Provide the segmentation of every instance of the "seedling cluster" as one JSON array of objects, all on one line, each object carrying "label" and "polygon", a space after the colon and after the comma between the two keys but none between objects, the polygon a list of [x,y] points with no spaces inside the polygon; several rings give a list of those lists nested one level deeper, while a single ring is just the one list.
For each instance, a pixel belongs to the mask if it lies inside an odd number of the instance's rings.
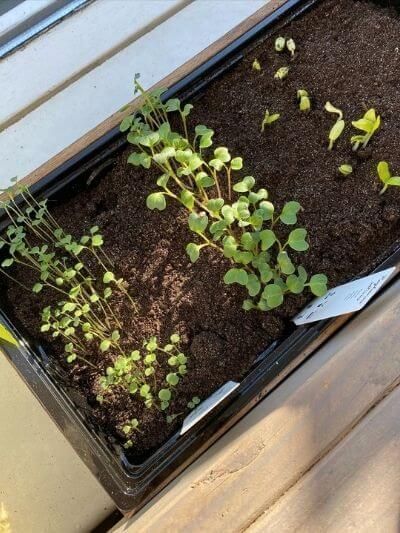
[{"label": "seedling cluster", "polygon": [[[95,366],[86,357],[88,350],[85,341],[96,344],[103,353],[112,347],[120,351],[119,341],[121,324],[109,303],[115,289],[123,292],[135,312],[136,304],[127,291],[125,281],[114,274],[111,260],[103,249],[103,238],[97,226],[91,228],[89,233],[76,240],[62,229],[48,210],[46,200],[38,202],[30,193],[28,188],[17,185],[8,189],[8,199],[0,204],[11,221],[4,235],[0,240],[0,248],[6,247],[9,255],[2,261],[0,270],[5,276],[13,278],[9,269],[15,264],[28,268],[36,273],[37,280],[32,287],[27,287],[22,281],[14,280],[22,287],[35,293],[50,289],[58,294],[60,299],[54,307],[48,306],[43,309],[41,331],[50,333],[53,338],[59,337],[64,343],[67,362],[72,363],[78,358],[90,366]],[[90,255],[94,258],[103,274],[101,280],[96,279],[88,265]],[[15,200],[18,195],[22,199],[22,203]]]},{"label": "seedling cluster", "polygon": [[[147,408],[154,408],[164,411],[168,409],[176,387],[180,381],[187,373],[187,357],[180,349],[180,336],[176,333],[170,336],[170,343],[161,346],[155,336],[144,342],[141,350],[134,350],[128,355],[120,355],[114,362],[112,366],[107,367],[106,374],[99,381],[100,390],[97,399],[100,404],[107,402],[112,395],[115,388],[125,389],[129,394],[135,395],[141,399]],[[122,431],[129,439],[124,446],[128,447],[132,445],[132,435],[138,428],[139,422],[135,419],[124,424]],[[157,386],[157,382],[155,378],[156,372],[162,372],[162,362],[167,364],[169,371],[164,377],[164,383],[161,388]]]},{"label": "seedling cluster", "polygon": [[[100,370],[99,363],[90,354],[109,352],[114,361],[99,380],[100,393],[96,396],[100,403],[107,401],[108,395],[114,387],[122,387],[143,400],[147,407],[155,407],[165,411],[168,407],[174,387],[186,373],[186,357],[179,348],[180,338],[178,334],[172,334],[169,345],[160,346],[154,336],[143,344],[144,353],[134,350],[127,354],[121,340],[121,333],[123,326],[113,308],[112,299],[115,290],[123,294],[135,314],[138,306],[128,292],[126,282],[114,274],[112,262],[103,248],[104,240],[97,226],[91,227],[89,233],[78,240],[63,230],[48,210],[46,200],[37,201],[26,187],[15,184],[6,191],[8,198],[0,204],[11,221],[0,241],[0,248],[7,248],[8,254],[1,264],[0,271],[25,289],[37,293],[50,290],[59,295],[58,303],[43,308],[41,331],[59,339],[63,342],[67,362],[71,364],[78,361],[95,370]],[[31,288],[12,275],[13,264],[35,271],[37,279]],[[158,359],[161,353],[166,357],[170,371],[165,378],[165,387],[155,390],[157,384],[155,373],[159,363]],[[129,437],[128,443],[132,442],[133,430],[137,430],[138,423],[133,421],[123,427],[123,433]],[[94,260],[97,265],[96,271],[101,272],[100,276],[94,274],[89,266]]]},{"label": "seedling cluster", "polygon": [[[162,89],[147,93],[135,78],[136,89],[141,92],[145,102],[139,113],[126,118],[121,125],[121,130],[127,132],[127,140],[139,150],[129,156],[128,162],[134,165],[149,168],[154,165],[161,173],[157,181],[159,189],[146,198],[149,209],[165,210],[168,200],[178,201],[188,212],[188,226],[197,238],[195,242],[187,243],[186,250],[191,261],[196,262],[204,248],[213,248],[229,260],[232,266],[224,275],[225,284],[239,284],[245,288],[249,296],[242,305],[247,310],[255,308],[266,311],[280,306],[288,293],[299,294],[308,286],[314,295],[322,295],[326,292],[327,278],[322,273],[309,277],[305,269],[294,262],[290,252],[305,252],[309,247],[306,230],[298,227],[289,232],[283,242],[279,237],[284,231],[284,226],[297,226],[297,216],[301,208],[299,203],[292,201],[286,203],[280,212],[276,212],[274,205],[268,200],[268,190],[257,189],[254,177],[246,175],[237,181],[234,177],[243,167],[242,157],[233,157],[226,146],[213,147],[214,131],[203,125],[197,125],[189,141],[187,117],[192,108],[187,105],[183,106],[177,97],[162,103]],[[181,120],[182,132],[172,130],[169,114],[173,112],[177,113]],[[279,117],[266,113],[266,123]]]},{"label": "seedling cluster", "polygon": [[276,38],[274,47],[277,52],[283,52],[286,48],[289,52],[292,57],[293,58],[295,54],[296,46],[295,41],[291,38],[287,38],[280,36]]}]

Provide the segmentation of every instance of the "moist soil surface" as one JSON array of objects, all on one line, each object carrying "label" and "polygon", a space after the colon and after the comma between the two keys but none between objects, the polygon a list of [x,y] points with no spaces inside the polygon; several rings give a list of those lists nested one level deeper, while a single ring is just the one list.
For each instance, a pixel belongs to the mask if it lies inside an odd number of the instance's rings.
[{"label": "moist soil surface", "polygon": [[[309,233],[310,251],[297,256],[309,273],[326,273],[332,286],[342,283],[363,272],[368,272],[393,249],[400,229],[400,189],[393,187],[380,197],[376,166],[381,159],[390,162],[394,174],[400,172],[399,129],[400,105],[400,52],[398,46],[400,21],[395,13],[368,3],[352,0],[328,0],[278,33],[294,38],[297,48],[294,60],[287,52],[275,53],[273,43],[276,35],[258,44],[238,65],[210,85],[196,102],[189,125],[204,124],[216,130],[214,143],[228,147],[233,155],[244,157],[243,175],[253,174],[259,187],[265,187],[278,210],[288,200],[298,200],[304,208],[298,221]],[[129,452],[133,461],[144,457],[164,442],[177,428],[188,411],[186,404],[195,395],[204,399],[228,380],[241,380],[260,352],[292,330],[290,320],[310,298],[309,294],[288,298],[280,309],[267,313],[242,311],[241,306],[246,293],[239,287],[224,285],[222,278],[230,263],[214,251],[205,250],[196,264],[190,264],[184,246],[194,238],[187,226],[187,212],[173,203],[163,212],[147,210],[145,197],[154,190],[157,174],[125,164],[132,147],[116,156],[110,170],[80,194],[52,207],[52,213],[63,227],[77,237],[98,224],[104,237],[106,251],[114,261],[118,273],[126,279],[140,309],[135,316],[122,297],[112,303],[123,323],[124,344],[134,349],[153,334],[165,343],[173,332],[179,332],[183,340],[182,348],[189,358],[187,375],[178,385],[169,413],[182,413],[172,425],[165,422],[165,414],[144,407],[141,401],[123,391],[117,391],[101,407],[96,401],[98,378],[110,363],[110,357],[95,353],[87,355],[98,364],[98,372],[81,365],[65,365],[61,346],[39,333],[41,308],[52,302],[52,294],[33,295],[10,283],[6,288],[13,315],[42,344],[57,357],[67,379],[89,402],[91,419],[110,436],[121,438],[118,427],[133,416],[139,419],[141,431],[135,437],[135,447]],[[372,106],[382,116],[382,126],[365,150],[355,153],[351,151],[350,136],[356,133],[350,122],[359,118]],[[327,137],[336,117],[323,110],[327,100],[344,111],[346,128],[332,152],[327,149]],[[299,110],[295,94],[302,87],[311,95],[312,109],[308,114]],[[281,118],[262,133],[260,126],[266,109],[281,114]],[[283,81],[274,80],[275,71],[286,64],[290,67],[289,76]],[[352,163],[355,172],[345,178],[337,170],[342,163]],[[163,364],[156,377],[161,385],[167,367]],[[261,72],[251,69],[255,57],[261,62]],[[26,282],[30,274],[20,273]]]}]

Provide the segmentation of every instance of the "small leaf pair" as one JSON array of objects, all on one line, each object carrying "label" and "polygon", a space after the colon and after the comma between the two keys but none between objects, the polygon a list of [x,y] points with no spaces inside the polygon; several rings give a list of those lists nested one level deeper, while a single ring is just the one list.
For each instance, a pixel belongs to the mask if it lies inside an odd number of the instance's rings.
[{"label": "small leaf pair", "polygon": [[387,190],[389,186],[400,186],[400,177],[396,176],[392,176],[390,170],[388,163],[384,161],[380,161],[377,167],[377,170],[379,178],[384,185],[380,192],[381,195]]}]

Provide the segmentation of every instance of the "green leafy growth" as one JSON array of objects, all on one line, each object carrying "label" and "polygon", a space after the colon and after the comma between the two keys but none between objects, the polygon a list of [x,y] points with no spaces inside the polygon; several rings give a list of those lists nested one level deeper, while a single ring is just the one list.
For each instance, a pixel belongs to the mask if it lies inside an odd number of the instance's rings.
[{"label": "green leafy growth", "polygon": [[338,114],[338,118],[332,127],[328,135],[329,141],[328,149],[332,151],[334,144],[339,138],[343,132],[345,127],[345,122],[343,119],[343,113],[341,109],[335,107],[328,101],[325,105],[325,110],[330,113]]},{"label": "green leafy growth", "polygon": [[387,188],[391,186],[400,186],[400,177],[391,175],[389,164],[384,161],[380,161],[377,166],[377,170],[380,181],[383,183],[383,187],[380,192],[381,195],[386,192]]},{"label": "green leafy growth", "polygon": [[252,69],[256,71],[261,71],[261,67],[260,63],[257,58],[255,58],[252,64]]},{"label": "green leafy growth", "polygon": [[274,50],[280,53],[281,52],[285,49],[286,44],[286,40],[284,37],[280,36],[275,39],[274,48],[276,49]]},{"label": "green leafy growth", "polygon": [[350,175],[353,171],[353,167],[349,164],[343,164],[338,167],[339,172],[343,175],[346,176]]},{"label": "green leafy growth", "polygon": [[[227,268],[223,279],[228,286],[237,285],[247,296],[242,306],[247,310],[256,309],[267,311],[281,305],[287,294],[299,294],[307,287],[311,290],[310,277],[302,266],[297,264],[299,254],[306,252],[309,246],[306,230],[298,226],[298,217],[302,207],[297,201],[288,201],[279,212],[269,199],[268,190],[256,187],[256,179],[250,175],[239,175],[243,167],[243,158],[232,155],[226,146],[213,146],[214,131],[202,124],[194,126],[194,134],[189,128],[182,110],[184,105],[176,98],[164,102],[156,95],[147,92],[137,84],[145,103],[141,110],[133,117],[128,136],[138,152],[151,159],[152,164],[161,174],[157,181],[159,197],[149,208],[157,208],[157,202],[166,197],[171,198],[178,202],[188,212],[188,226],[195,236],[186,246],[187,255],[192,263],[198,260],[203,248],[209,248],[214,253],[221,253],[230,264]],[[177,354],[171,353],[167,363],[173,368],[166,378],[169,387],[176,387],[180,378],[177,372],[185,363],[179,362]],[[271,114],[267,110],[261,129],[279,119],[279,114]],[[297,93],[304,110],[310,107],[307,103],[308,94],[303,88]],[[174,131],[168,116],[175,112],[177,126]]]},{"label": "green leafy growth", "polygon": [[266,126],[268,126],[272,124],[280,118],[280,114],[278,113],[270,114],[269,110],[267,109],[265,112],[265,114],[263,120],[261,124],[261,129],[262,133],[264,131]]},{"label": "green leafy growth", "polygon": [[302,111],[309,111],[311,108],[311,99],[310,101],[309,93],[304,89],[299,89],[297,92],[297,97],[299,101],[299,109]]},{"label": "green leafy growth", "polygon": [[[54,305],[45,307],[42,311],[41,332],[63,342],[67,362],[96,368],[95,364],[86,356],[94,351],[90,346],[94,342],[99,351],[121,350],[119,331],[122,325],[110,302],[113,292],[117,291],[123,294],[136,313],[137,306],[127,291],[127,285],[123,278],[117,278],[114,273],[112,261],[104,249],[104,239],[98,226],[91,227],[87,234],[77,239],[63,229],[49,211],[46,200],[37,200],[26,186],[22,186],[15,182],[6,192],[7,199],[0,204],[11,222],[0,240],[0,247],[8,251],[8,255],[2,262],[1,267],[2,273],[12,278],[12,274],[5,271],[15,264],[29,269],[36,275],[32,287],[28,287],[21,281],[15,280],[20,287],[46,298],[51,291],[56,297]],[[122,130],[133,123],[135,119],[131,117],[125,120]],[[93,264],[100,273],[96,278],[92,271]]]},{"label": "green leafy growth", "polygon": [[279,80],[283,80],[288,76],[289,72],[289,67],[284,66],[279,68],[274,75],[274,78]]},{"label": "green leafy growth", "polygon": [[[155,335],[144,342],[142,348],[134,350],[129,354],[123,353],[116,358],[111,366],[107,367],[105,374],[100,378],[98,384],[100,391],[97,398],[100,403],[105,402],[115,389],[123,389],[131,395],[142,401],[147,408],[156,408],[165,412],[169,407],[177,386],[182,378],[187,374],[187,366],[188,358],[181,350],[180,344],[181,340],[179,333],[173,333],[167,344],[161,345]],[[156,377],[156,369],[162,366],[164,373],[163,381]],[[127,430],[126,436],[131,438],[132,432]]]},{"label": "green leafy growth", "polygon": [[295,42],[292,38],[288,38],[286,42],[286,46],[292,57],[293,58],[295,54],[296,46]]},{"label": "green leafy growth", "polygon": [[378,115],[376,115],[375,109],[371,108],[364,115],[361,119],[352,122],[353,127],[365,133],[357,135],[351,137],[351,142],[353,146],[353,151],[356,151],[361,147],[365,149],[374,133],[379,129],[381,122],[381,117]]}]

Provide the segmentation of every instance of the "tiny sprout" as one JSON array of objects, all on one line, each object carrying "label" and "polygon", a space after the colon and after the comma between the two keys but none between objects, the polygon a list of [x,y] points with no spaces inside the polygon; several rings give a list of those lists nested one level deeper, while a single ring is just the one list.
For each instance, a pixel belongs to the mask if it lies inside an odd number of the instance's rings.
[{"label": "tiny sprout", "polygon": [[194,409],[200,402],[201,401],[199,397],[196,396],[192,398],[191,401],[188,402],[187,407],[191,409]]},{"label": "tiny sprout", "polygon": [[345,176],[350,175],[353,171],[353,169],[351,165],[347,164],[341,164],[338,169],[341,174]]},{"label": "tiny sprout", "polygon": [[261,66],[260,63],[257,58],[255,58],[252,64],[252,69],[256,71],[260,71],[261,70]]},{"label": "tiny sprout", "polygon": [[339,114],[338,115],[338,120],[342,120],[343,118],[343,113],[341,109],[337,108],[334,106],[328,101],[325,105],[325,110],[331,113]]},{"label": "tiny sprout", "polygon": [[381,122],[381,117],[378,115],[377,117],[375,110],[371,107],[364,115],[361,119],[352,122],[353,127],[362,131],[366,133],[363,135],[356,135],[351,137],[351,142],[353,145],[353,151],[357,151],[362,143],[362,148],[366,148],[366,147],[372,136],[379,127]]},{"label": "tiny sprout", "polygon": [[291,38],[289,38],[286,42],[286,46],[288,50],[291,54],[291,55],[293,58],[295,54],[296,46],[294,40]]},{"label": "tiny sprout", "polygon": [[344,120],[337,120],[333,127],[331,129],[329,133],[329,144],[328,149],[331,150],[333,149],[335,141],[339,138],[343,131],[345,126],[345,124]]},{"label": "tiny sprout", "polygon": [[392,176],[390,170],[388,163],[384,161],[380,161],[377,168],[379,178],[385,186],[380,190],[380,194],[382,194],[386,191],[389,186],[400,186],[400,177]]},{"label": "tiny sprout", "polygon": [[284,50],[286,42],[286,40],[284,37],[280,36],[276,38],[275,43],[275,49],[277,52],[281,52]]},{"label": "tiny sprout", "polygon": [[270,125],[274,122],[278,120],[280,117],[280,113],[270,114],[268,108],[265,112],[265,115],[261,125],[261,131],[263,132],[265,128],[266,125]]},{"label": "tiny sprout", "polygon": [[338,115],[337,121],[336,122],[331,129],[329,133],[329,145],[327,149],[332,150],[335,142],[340,136],[343,132],[345,126],[345,122],[343,119],[343,113],[340,109],[335,107],[328,101],[325,105],[325,110],[331,113],[334,113]]},{"label": "tiny sprout", "polygon": [[297,97],[299,101],[299,109],[302,111],[309,111],[311,107],[311,102],[309,97],[309,93],[304,89],[299,89],[297,92]]},{"label": "tiny sprout", "polygon": [[280,67],[276,73],[275,72],[274,78],[277,79],[281,80],[285,79],[288,75],[289,71],[289,67]]}]

